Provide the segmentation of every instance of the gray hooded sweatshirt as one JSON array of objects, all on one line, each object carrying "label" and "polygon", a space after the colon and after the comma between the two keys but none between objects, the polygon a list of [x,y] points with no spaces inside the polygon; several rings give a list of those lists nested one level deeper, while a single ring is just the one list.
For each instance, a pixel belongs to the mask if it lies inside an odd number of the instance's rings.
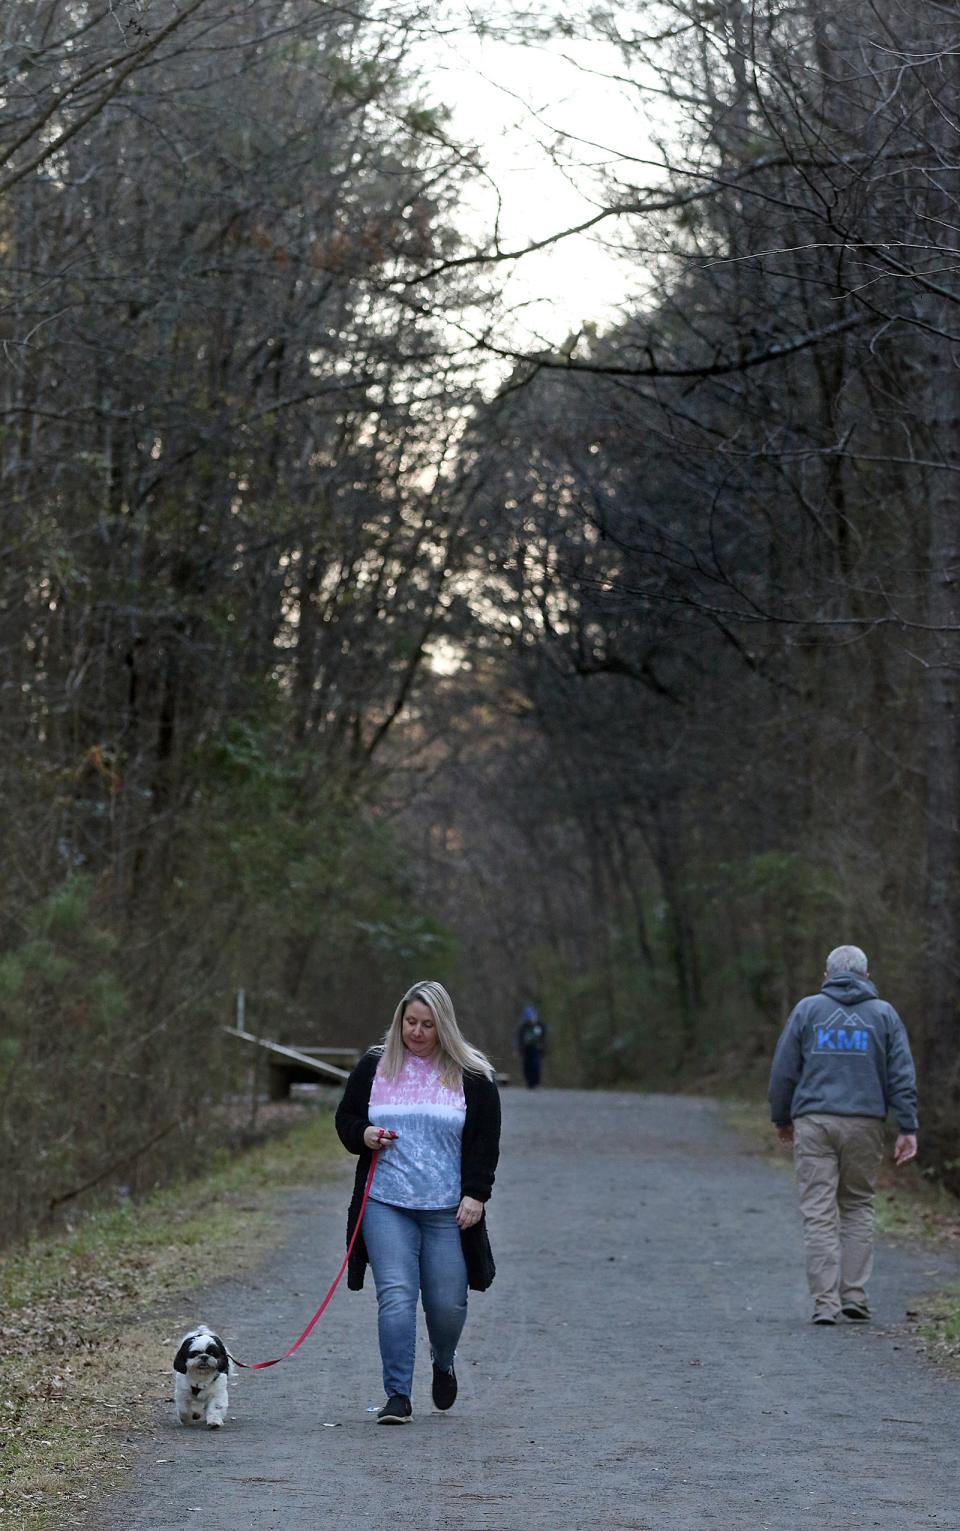
[{"label": "gray hooded sweatshirt", "polygon": [[796,1117],[816,1113],[884,1119],[891,1110],[904,1134],[917,1132],[915,1069],[905,1028],[894,1007],[879,999],[875,986],[862,975],[841,972],[826,979],[820,993],[801,999],[793,1011],[779,1040],[771,1068],[769,1098],[772,1120],[778,1126],[787,1126]]}]

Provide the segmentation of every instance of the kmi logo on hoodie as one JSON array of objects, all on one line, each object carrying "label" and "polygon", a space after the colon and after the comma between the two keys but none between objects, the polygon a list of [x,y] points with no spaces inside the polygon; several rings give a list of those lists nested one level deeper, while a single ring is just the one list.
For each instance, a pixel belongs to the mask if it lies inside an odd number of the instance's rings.
[{"label": "kmi logo on hoodie", "polygon": [[819,1054],[864,1054],[868,1052],[871,1027],[855,1024],[848,1012],[838,1008],[821,1024],[814,1024],[814,1051]]}]

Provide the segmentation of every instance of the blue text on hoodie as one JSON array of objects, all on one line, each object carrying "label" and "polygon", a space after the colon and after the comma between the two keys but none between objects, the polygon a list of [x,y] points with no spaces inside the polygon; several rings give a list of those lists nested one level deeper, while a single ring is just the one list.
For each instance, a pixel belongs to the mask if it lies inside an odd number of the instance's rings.
[{"label": "blue text on hoodie", "polygon": [[820,993],[803,998],[792,1012],[778,1042],[771,1069],[769,1099],[772,1120],[777,1126],[788,1125],[795,1117],[816,1113],[884,1119],[891,1110],[904,1134],[917,1132],[917,1105],[915,1071],[905,1027],[893,1006],[879,999],[875,986],[861,974],[839,973],[825,980]]}]

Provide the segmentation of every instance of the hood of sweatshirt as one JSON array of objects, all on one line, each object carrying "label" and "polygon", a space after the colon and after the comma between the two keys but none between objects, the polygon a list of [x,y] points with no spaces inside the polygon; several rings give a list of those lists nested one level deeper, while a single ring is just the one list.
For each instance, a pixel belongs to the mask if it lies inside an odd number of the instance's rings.
[{"label": "hood of sweatshirt", "polygon": [[864,1000],[878,997],[878,991],[872,982],[862,975],[843,972],[832,975],[824,981],[821,987],[824,994],[844,1005],[854,1005]]}]

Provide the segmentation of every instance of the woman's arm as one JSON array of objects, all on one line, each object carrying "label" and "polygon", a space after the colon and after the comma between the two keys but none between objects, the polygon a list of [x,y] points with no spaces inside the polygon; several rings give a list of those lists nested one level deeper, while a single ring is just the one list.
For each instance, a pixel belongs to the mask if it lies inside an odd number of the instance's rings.
[{"label": "woman's arm", "polygon": [[335,1121],[336,1130],[345,1148],[353,1154],[359,1154],[365,1149],[364,1132],[371,1125],[368,1114],[371,1087],[380,1055],[375,1052],[368,1052],[351,1072],[344,1089],[344,1093],[336,1112]]},{"label": "woman's arm", "polygon": [[478,1075],[464,1075],[464,1088],[466,1108],[461,1161],[461,1196],[483,1203],[487,1201],[492,1193],[499,1156],[501,1117],[499,1093],[494,1081]]}]

